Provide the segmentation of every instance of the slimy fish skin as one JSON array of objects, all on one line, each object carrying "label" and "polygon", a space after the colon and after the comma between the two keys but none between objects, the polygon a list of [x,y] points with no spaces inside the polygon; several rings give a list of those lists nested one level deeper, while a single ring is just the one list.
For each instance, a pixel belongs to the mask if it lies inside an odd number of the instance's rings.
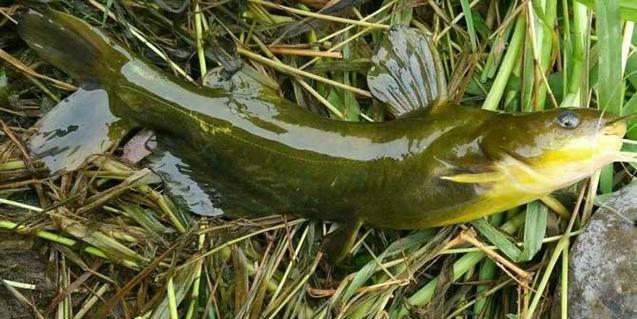
[{"label": "slimy fish skin", "polygon": [[[589,176],[595,171],[612,162],[619,152],[627,125],[622,119],[591,109],[557,109],[535,113],[515,114],[500,113],[437,101],[418,112],[383,123],[363,123],[332,120],[304,110],[291,102],[265,89],[231,91],[198,86],[159,70],[84,22],[67,14],[51,11],[43,13],[30,10],[21,14],[18,27],[21,36],[40,56],[78,81],[81,89],[59,105],[38,123],[38,131],[30,143],[30,150],[44,162],[53,173],[77,169],[92,155],[103,153],[131,129],[143,127],[156,131],[156,166],[170,191],[171,182],[177,184],[173,191],[197,192],[207,195],[188,203],[195,213],[206,215],[253,216],[288,213],[352,225],[366,224],[377,228],[416,229],[464,222],[512,208],[537,199]],[[182,176],[193,178],[180,184]]]}]

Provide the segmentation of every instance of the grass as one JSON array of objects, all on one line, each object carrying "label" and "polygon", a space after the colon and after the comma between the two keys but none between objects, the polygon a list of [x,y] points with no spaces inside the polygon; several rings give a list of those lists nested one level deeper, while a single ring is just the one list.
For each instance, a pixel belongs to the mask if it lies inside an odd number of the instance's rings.
[{"label": "grass", "polygon": [[[569,300],[555,301],[554,292],[567,290],[568,247],[593,212],[595,195],[605,195],[627,183],[635,168],[611,167],[565,191],[576,204],[569,210],[552,201],[546,203],[561,213],[561,219],[538,201],[467,225],[407,232],[366,229],[359,234],[349,264],[335,268],[324,261],[318,247],[328,225],[284,215],[244,221],[199,218],[180,211],[155,185],[143,184],[144,169],[120,162],[117,155],[99,157],[81,171],[51,178],[30,162],[23,145],[35,120],[75,87],[68,77],[40,60],[18,40],[10,17],[18,6],[0,7],[0,58],[5,61],[0,70],[0,228],[20,236],[38,236],[42,252],[57,271],[51,278],[57,283],[56,298],[34,304],[21,293],[42,287],[0,277],[4,285],[36,317],[77,318],[332,318],[399,318],[403,316],[434,318],[546,318],[552,307],[566,319]],[[368,1],[337,13],[319,10],[327,1],[194,1],[181,9],[171,1],[90,1],[82,2],[55,2],[50,5],[100,27],[165,70],[195,82],[215,66],[220,43],[235,42],[236,53],[277,86],[282,94],[310,111],[349,121],[379,121],[387,119],[383,108],[372,100],[365,79],[373,50],[391,24],[408,24],[431,35],[442,57],[451,100],[492,110],[535,111],[558,106],[597,107],[622,116],[634,112],[637,62],[632,23],[617,18],[634,16],[630,1],[524,1],[468,0],[423,2],[402,0]],[[627,144],[626,157],[635,151]],[[311,22],[317,29],[304,29]]]}]

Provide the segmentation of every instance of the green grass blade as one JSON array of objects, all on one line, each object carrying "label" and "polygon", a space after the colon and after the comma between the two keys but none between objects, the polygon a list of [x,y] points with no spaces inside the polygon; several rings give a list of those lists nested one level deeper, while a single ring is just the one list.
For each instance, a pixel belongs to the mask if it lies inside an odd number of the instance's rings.
[{"label": "green grass blade", "polygon": [[469,35],[471,47],[472,51],[476,52],[477,46],[477,36],[474,24],[473,16],[471,8],[468,0],[459,0],[464,14],[467,27],[467,31]]},{"label": "green grass blade", "polygon": [[526,210],[526,218],[524,232],[524,245],[523,250],[517,261],[526,261],[531,260],[540,249],[541,249],[546,230],[548,213],[548,208],[539,201],[535,201],[528,204]]},{"label": "green grass blade", "polygon": [[[599,55],[598,68],[599,72],[597,86],[598,108],[609,113],[618,115],[622,114],[624,83],[622,76],[621,51],[622,44],[621,37],[621,22],[619,14],[619,0],[610,0],[596,2],[596,10],[597,18],[596,22],[598,41]],[[613,173],[612,166],[608,166],[603,169],[600,177],[600,192],[607,193],[612,191],[613,183]]]},{"label": "green grass blade", "polygon": [[505,55],[497,74],[492,87],[488,94],[482,108],[489,110],[495,110],[497,109],[503,95],[516,62],[520,59],[520,54],[526,32],[526,17],[521,13],[517,18],[515,27]]},{"label": "green grass blade", "polygon": [[480,234],[486,238],[494,245],[498,247],[505,255],[513,260],[519,260],[521,256],[522,252],[508,237],[484,219],[479,219],[471,222],[472,225],[477,229]]},{"label": "green grass blade", "polygon": [[619,14],[619,0],[609,0],[596,2],[596,21],[598,41],[599,55],[598,67],[599,71],[597,87],[598,105],[599,109],[618,115],[622,114],[622,108],[624,84],[622,74],[621,54],[622,42],[621,36],[622,32],[622,25]]},{"label": "green grass blade", "polygon": [[[633,21],[637,21],[637,1],[631,0],[619,0],[619,13],[622,18],[628,20]],[[596,8],[599,3],[603,3],[609,0],[600,1],[590,0],[577,0],[591,8]]]}]

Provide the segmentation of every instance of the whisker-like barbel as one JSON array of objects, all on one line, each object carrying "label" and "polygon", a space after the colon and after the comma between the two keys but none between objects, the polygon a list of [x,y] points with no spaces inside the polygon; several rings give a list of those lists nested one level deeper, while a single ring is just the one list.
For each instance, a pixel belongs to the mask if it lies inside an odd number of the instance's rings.
[{"label": "whisker-like barbel", "polygon": [[626,144],[628,144],[637,145],[637,141],[632,140],[628,139],[622,139],[622,142]]},{"label": "whisker-like barbel", "polygon": [[637,162],[637,153],[632,152],[628,152],[622,151],[623,152],[618,152],[613,162],[623,162],[632,163]]}]

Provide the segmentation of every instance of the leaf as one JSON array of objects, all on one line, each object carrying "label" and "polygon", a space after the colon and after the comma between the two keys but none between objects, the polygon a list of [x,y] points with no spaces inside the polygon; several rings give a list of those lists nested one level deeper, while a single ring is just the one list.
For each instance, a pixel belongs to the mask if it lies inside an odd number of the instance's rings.
[{"label": "leaf", "polygon": [[235,303],[234,305],[235,313],[238,313],[241,309],[248,301],[249,285],[248,265],[249,261],[240,247],[234,246],[232,252],[232,257],[233,269],[235,273],[234,290]]},{"label": "leaf", "polygon": [[[637,114],[637,94],[635,94],[625,103],[623,111],[623,115]],[[627,131],[627,137],[633,140],[637,140],[637,130],[633,129]],[[637,125],[637,121],[633,118],[627,121],[627,125],[629,128],[634,126]]]},{"label": "leaf", "polygon": [[128,260],[134,261],[136,263],[145,263],[149,261],[146,258],[122,243],[117,239],[111,236],[106,232],[77,222],[60,214],[52,214],[51,218],[60,229],[74,237],[79,238],[83,241],[95,246],[101,250],[110,258],[115,261]]},{"label": "leaf", "polygon": [[548,214],[548,208],[539,201],[535,201],[528,204],[526,208],[526,216],[524,232],[524,245],[523,250],[517,261],[526,261],[531,260],[540,249],[541,249],[546,230]]},{"label": "leaf", "polygon": [[[436,234],[432,229],[427,229],[412,233],[412,234],[394,242],[383,252],[377,256],[377,260],[383,261],[385,257],[391,256],[399,252],[405,252],[410,250],[422,243],[431,240]],[[366,281],[375,273],[378,268],[378,264],[376,260],[371,260],[363,267],[358,271],[345,291],[343,298],[343,300],[347,302]]]},{"label": "leaf", "polygon": [[6,71],[4,67],[0,66],[0,104],[8,104],[8,100],[9,90],[8,80],[6,75]]},{"label": "leaf", "polygon": [[[409,0],[400,0],[394,7],[393,11],[391,15],[391,25],[409,25],[412,20],[413,10],[413,6],[409,4]],[[384,3],[388,3],[385,0]]]},{"label": "leaf", "polygon": [[493,226],[483,218],[472,221],[471,223],[489,242],[497,247],[508,257],[515,262],[521,262],[531,260],[541,248],[545,233],[547,223],[548,209],[540,201],[535,201],[528,204],[525,219],[524,241],[522,250],[519,249],[516,244],[510,240],[508,236]]},{"label": "leaf", "polygon": [[598,100],[598,108],[607,111],[612,114],[620,115],[622,106],[624,82],[622,76],[621,51],[622,43],[621,21],[619,20],[618,5],[618,0],[611,0],[597,3],[597,21],[596,19],[599,51],[599,71],[597,88]]},{"label": "leaf", "polygon": [[522,251],[516,247],[516,245],[508,239],[508,236],[504,234],[489,223],[485,219],[481,218],[473,221],[471,223],[478,231],[483,236],[491,243],[496,246],[508,257],[514,261],[518,260],[522,253]]},{"label": "leaf", "polygon": [[[173,278],[174,286],[175,303],[178,305],[185,299],[198,273],[196,269],[202,266],[203,259],[199,259],[198,261],[189,263],[176,273]],[[169,318],[169,299],[167,294],[158,305],[154,309],[150,319],[156,319]]]},{"label": "leaf", "polygon": [[[360,117],[360,107],[358,102],[352,92],[332,87],[330,87],[329,90],[328,101],[341,111],[344,116],[343,120],[350,121],[359,121]],[[352,85],[351,77],[353,74],[346,70],[342,75],[342,82],[347,85]],[[353,53],[349,45],[346,45],[342,51],[344,58],[348,59],[352,58]],[[348,36],[347,32],[344,36]]]},{"label": "leaf", "polygon": [[[598,108],[611,114],[622,115],[622,106],[624,91],[624,82],[622,76],[621,54],[622,42],[621,21],[619,18],[619,0],[609,0],[596,2],[596,21],[599,52],[599,61],[598,65],[599,73],[597,86]],[[602,169],[599,186],[601,193],[607,193],[612,191],[613,181],[613,173],[612,164]]]},{"label": "leaf", "polygon": [[[637,88],[637,55],[633,54],[628,57],[627,61],[625,68],[625,75],[633,87],[633,88]],[[634,34],[637,35],[637,33]]]},{"label": "leaf", "polygon": [[[633,21],[637,21],[637,1],[631,0],[619,0],[619,13],[622,18],[628,20]],[[577,0],[580,2],[591,8],[596,8],[597,4],[595,0]],[[604,3],[608,2],[608,0],[603,0]]]},{"label": "leaf", "polygon": [[475,30],[473,17],[471,8],[468,0],[459,0],[464,14],[467,27],[467,31],[470,38],[471,48],[475,53],[477,46],[477,36]]},{"label": "leaf", "polygon": [[388,104],[389,110],[395,117],[411,111],[425,107],[437,99],[443,99],[447,96],[445,76],[437,53],[426,35],[419,30],[402,26],[393,26],[372,58],[373,65],[367,76],[368,85],[374,97]]}]

